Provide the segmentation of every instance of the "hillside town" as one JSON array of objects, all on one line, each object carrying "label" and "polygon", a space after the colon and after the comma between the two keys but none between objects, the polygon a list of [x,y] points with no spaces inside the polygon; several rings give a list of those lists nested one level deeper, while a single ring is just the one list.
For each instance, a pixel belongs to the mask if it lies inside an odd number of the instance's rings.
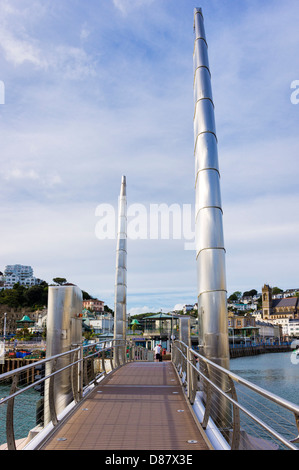
[{"label": "hillside town", "polygon": [[[272,342],[289,341],[293,338],[299,338],[299,289],[284,290],[264,284],[261,294],[254,289],[243,293],[235,292],[228,297],[228,321],[229,337],[231,345],[249,345],[258,342]],[[0,272],[0,336],[23,337],[26,331],[27,336],[45,336],[47,316],[47,296],[48,284],[44,281],[35,277],[31,266],[11,265],[5,267],[4,272]],[[197,303],[193,304],[185,304],[181,310],[175,310],[164,314],[153,312],[132,316],[128,315],[127,322],[127,330],[128,334],[138,335],[144,338],[154,330],[164,331],[168,336],[178,330],[178,319],[182,316],[188,316],[190,320],[191,333],[194,339],[198,334]],[[113,337],[114,321],[114,312],[101,300],[93,298],[87,293],[83,291],[82,314],[82,333],[87,338],[95,337],[108,338]],[[53,278],[54,285],[66,285],[66,278]],[[19,303],[15,302],[18,297]]]}]

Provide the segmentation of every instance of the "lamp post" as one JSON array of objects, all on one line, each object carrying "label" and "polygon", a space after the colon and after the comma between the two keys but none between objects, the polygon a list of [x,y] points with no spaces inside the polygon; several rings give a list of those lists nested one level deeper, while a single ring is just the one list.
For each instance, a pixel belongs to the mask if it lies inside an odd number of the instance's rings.
[{"label": "lamp post", "polygon": [[4,316],[4,327],[3,334],[4,346],[4,350],[5,352],[5,347],[6,331],[6,318],[7,314],[5,311]]}]

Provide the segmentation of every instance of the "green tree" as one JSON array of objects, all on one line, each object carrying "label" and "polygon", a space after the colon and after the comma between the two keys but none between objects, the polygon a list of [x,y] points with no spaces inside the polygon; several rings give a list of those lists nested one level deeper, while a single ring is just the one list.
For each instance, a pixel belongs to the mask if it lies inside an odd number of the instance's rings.
[{"label": "green tree", "polygon": [[283,290],[277,287],[273,287],[272,290],[272,294],[275,295],[282,293],[283,293]]},{"label": "green tree", "polygon": [[87,300],[92,299],[94,298],[90,296],[89,293],[83,290],[82,292],[83,298],[83,300]]},{"label": "green tree", "polygon": [[114,311],[106,305],[104,305],[104,312],[107,312],[112,314],[113,315],[114,315]]},{"label": "green tree", "polygon": [[42,307],[46,305],[47,305],[48,293],[48,287],[46,286],[41,285],[37,285],[31,287],[24,292],[24,296],[26,303],[27,307],[37,307],[35,308]]},{"label": "green tree", "polygon": [[252,297],[256,295],[257,295],[257,291],[254,289],[253,289],[249,291],[245,291],[243,294],[243,297]]},{"label": "green tree", "polygon": [[20,285],[21,284],[15,284],[15,286],[11,289],[5,289],[0,292],[0,303],[3,304],[7,305],[12,308],[23,307],[25,304],[24,292],[26,289],[25,287]]},{"label": "green tree", "polygon": [[54,278],[53,277],[53,282],[59,285],[62,285],[66,283],[67,282],[66,278],[58,277]]},{"label": "green tree", "polygon": [[243,294],[239,291],[234,292],[233,295],[232,293],[228,299],[228,301],[230,301],[231,302],[240,300],[240,299],[242,295]]}]

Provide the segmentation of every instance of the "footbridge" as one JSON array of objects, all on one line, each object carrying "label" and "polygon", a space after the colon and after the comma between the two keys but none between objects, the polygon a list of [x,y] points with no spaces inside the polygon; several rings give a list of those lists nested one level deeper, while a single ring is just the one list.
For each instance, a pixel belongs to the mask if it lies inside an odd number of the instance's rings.
[{"label": "footbridge", "polygon": [[[299,418],[299,407],[247,381],[200,355],[180,340],[173,343],[171,361],[155,362],[152,352],[130,343],[113,340],[84,346],[79,345],[64,353],[47,358],[1,375],[0,384],[7,386],[7,395],[0,399],[0,418],[1,430],[6,433],[2,449],[17,450],[130,450],[183,451],[285,449],[298,450]],[[28,384],[28,371],[34,369],[34,380]],[[223,392],[222,385],[225,378],[229,387]]]},{"label": "footbridge", "polygon": [[298,450],[299,436],[299,407],[245,380],[231,372],[229,366],[229,353],[225,257],[216,130],[207,45],[202,11],[198,7],[194,13],[194,144],[196,205],[195,209],[198,319],[198,352],[193,349],[181,321],[180,338],[171,344],[171,360],[155,363],[152,351],[137,347],[126,339],[127,249],[126,177],[122,178],[119,206],[119,216],[116,265],[114,331],[113,339],[92,344],[82,344],[82,291],[75,285],[49,287],[48,301],[46,358],[0,375],[0,443],[3,449],[46,450],[136,450],[182,451],[283,449]]}]

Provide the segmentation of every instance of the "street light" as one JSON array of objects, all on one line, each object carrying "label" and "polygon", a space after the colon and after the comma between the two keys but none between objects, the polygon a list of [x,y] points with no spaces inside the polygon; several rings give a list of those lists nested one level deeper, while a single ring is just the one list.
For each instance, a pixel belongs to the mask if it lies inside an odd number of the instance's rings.
[{"label": "street light", "polygon": [[4,348],[4,355],[5,353],[5,347],[6,331],[6,317],[7,313],[5,311],[4,316],[4,328],[3,332]]}]

